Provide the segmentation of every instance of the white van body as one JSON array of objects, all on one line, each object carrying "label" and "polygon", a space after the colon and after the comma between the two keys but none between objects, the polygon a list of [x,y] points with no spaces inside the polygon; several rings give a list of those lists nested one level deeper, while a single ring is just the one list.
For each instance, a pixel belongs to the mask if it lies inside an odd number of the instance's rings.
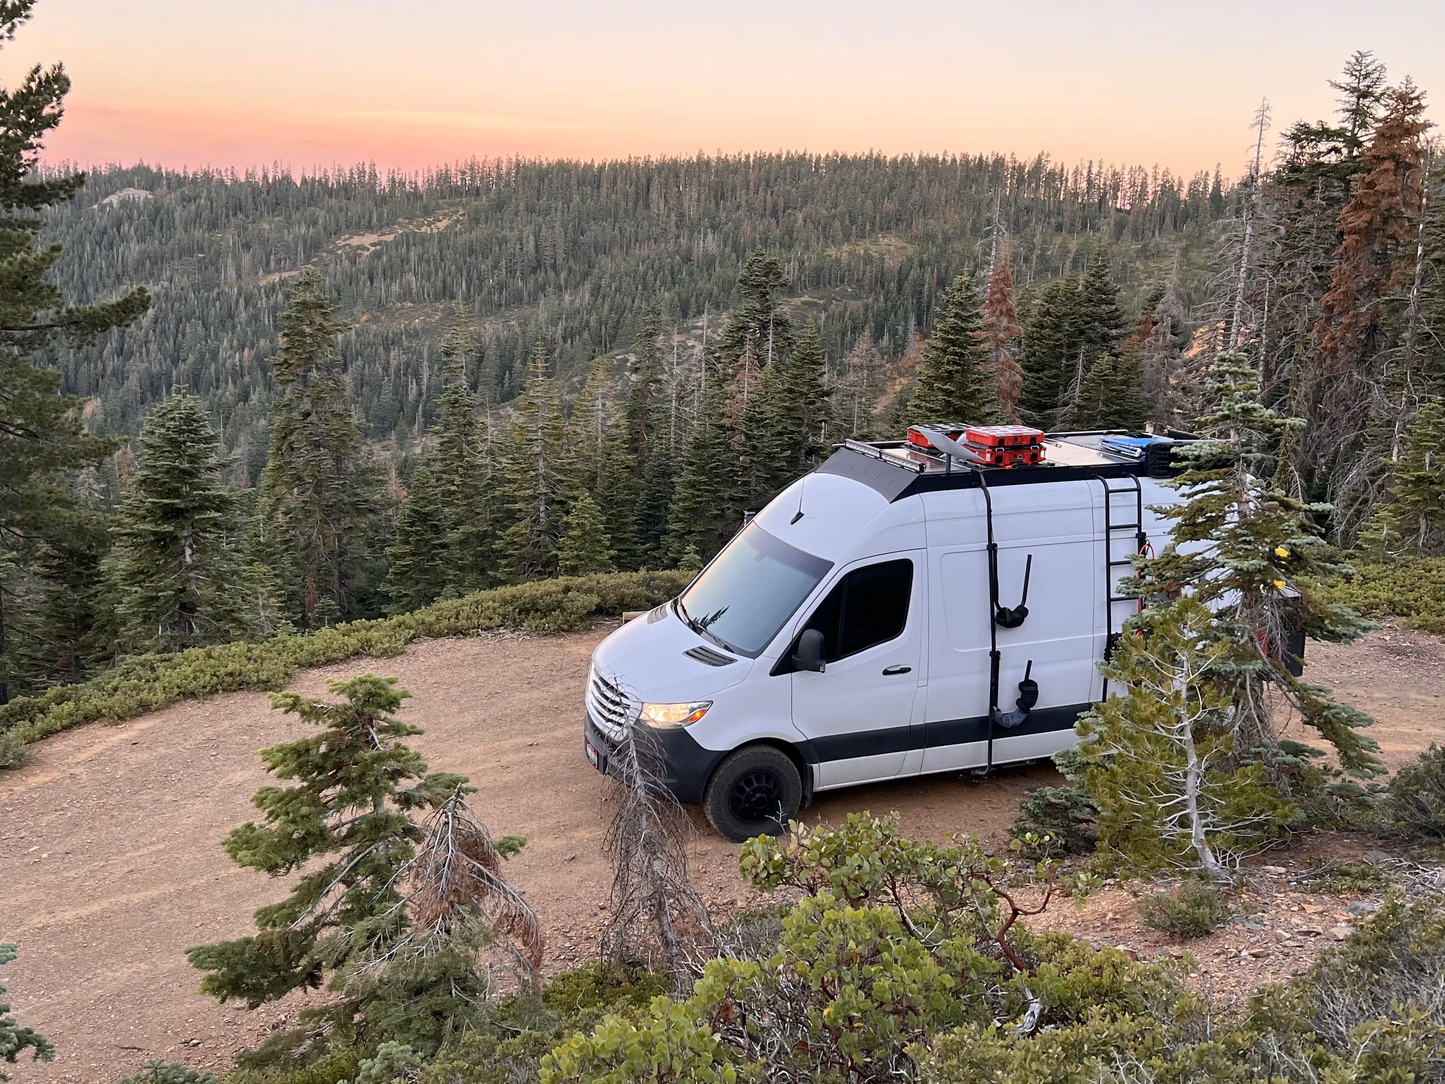
[{"label": "white van body", "polygon": [[[902,442],[849,443],[762,508],[679,597],[614,631],[594,650],[587,694],[586,752],[603,771],[624,728],[637,721],[656,735],[666,762],[666,783],[682,802],[701,802],[720,762],[734,751],[760,743],[785,752],[798,769],[804,795],[850,785],[1044,758],[1073,743],[1075,718],[1107,693],[1098,665],[1137,601],[1118,597],[1117,580],[1132,575],[1131,555],[1167,544],[1169,524],[1150,509],[1180,501],[1179,493],[1159,483],[1159,461],[1133,460],[1100,447],[1101,434],[1062,434],[1045,440],[1046,463],[1009,469],[965,466]],[[1028,569],[1027,615],[1017,627],[1000,626],[990,591],[990,519],[996,565],[998,606],[1017,606]],[[795,652],[804,628],[826,630],[824,671],[800,670]],[[1014,707],[1026,672],[1037,684],[1037,702],[1025,713]],[[700,705],[696,721],[652,720]]]}]

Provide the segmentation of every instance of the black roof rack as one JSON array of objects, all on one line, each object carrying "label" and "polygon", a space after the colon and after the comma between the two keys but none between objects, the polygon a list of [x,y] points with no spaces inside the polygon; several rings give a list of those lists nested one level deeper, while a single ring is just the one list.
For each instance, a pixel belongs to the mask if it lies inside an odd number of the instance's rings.
[{"label": "black roof rack", "polygon": [[[1045,458],[1041,464],[1004,467],[959,464],[949,455],[902,440],[868,442],[849,439],[836,446],[833,455],[817,468],[817,472],[842,475],[868,485],[891,502],[918,493],[979,487],[983,473],[989,487],[1046,483],[1087,478],[1159,477],[1175,473],[1166,455],[1131,457],[1111,450],[1103,444],[1106,438],[1142,436],[1123,429],[1051,433],[1044,436]],[[1164,434],[1150,434],[1171,443],[1197,439],[1194,435],[1171,430]]]}]

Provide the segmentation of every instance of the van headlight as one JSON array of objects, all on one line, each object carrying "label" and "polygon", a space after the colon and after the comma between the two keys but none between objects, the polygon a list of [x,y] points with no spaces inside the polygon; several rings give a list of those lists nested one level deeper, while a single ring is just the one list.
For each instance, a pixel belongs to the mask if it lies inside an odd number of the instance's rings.
[{"label": "van headlight", "polygon": [[669,704],[651,703],[642,704],[641,717],[647,724],[656,728],[671,728],[688,726],[700,720],[712,705],[711,701]]}]

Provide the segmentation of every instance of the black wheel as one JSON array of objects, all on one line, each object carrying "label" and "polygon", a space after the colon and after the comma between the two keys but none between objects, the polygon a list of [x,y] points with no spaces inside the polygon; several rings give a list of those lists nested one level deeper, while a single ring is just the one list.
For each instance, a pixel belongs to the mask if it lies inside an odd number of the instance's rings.
[{"label": "black wheel", "polygon": [[778,835],[796,813],[802,802],[802,781],[796,766],[788,755],[773,746],[755,745],[735,751],[719,764],[708,783],[703,799],[706,816],[715,829],[729,841],[740,842],[761,834]]}]

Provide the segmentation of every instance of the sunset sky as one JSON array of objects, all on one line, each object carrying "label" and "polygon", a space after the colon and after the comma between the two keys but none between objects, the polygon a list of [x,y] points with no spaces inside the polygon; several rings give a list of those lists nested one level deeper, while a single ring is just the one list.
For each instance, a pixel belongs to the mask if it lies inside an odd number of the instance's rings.
[{"label": "sunset sky", "polygon": [[297,170],[365,160],[408,169],[475,156],[614,157],[743,150],[998,151],[1155,164],[1189,172],[1221,163],[1237,174],[1252,143],[1248,119],[1267,95],[1278,126],[1332,109],[1330,79],[1355,47],[1372,49],[1387,62],[1392,79],[1408,74],[1429,91],[1445,95],[1445,3],[1440,0],[1219,0],[1215,3],[1053,2],[734,0],[692,5],[654,0],[488,2],[484,0],[40,0],[35,18],[0,55],[0,73],[9,85],[29,63],[62,60],[75,81],[65,122],[50,142],[50,157],[88,163],[145,161],[175,166],[287,165]]}]

